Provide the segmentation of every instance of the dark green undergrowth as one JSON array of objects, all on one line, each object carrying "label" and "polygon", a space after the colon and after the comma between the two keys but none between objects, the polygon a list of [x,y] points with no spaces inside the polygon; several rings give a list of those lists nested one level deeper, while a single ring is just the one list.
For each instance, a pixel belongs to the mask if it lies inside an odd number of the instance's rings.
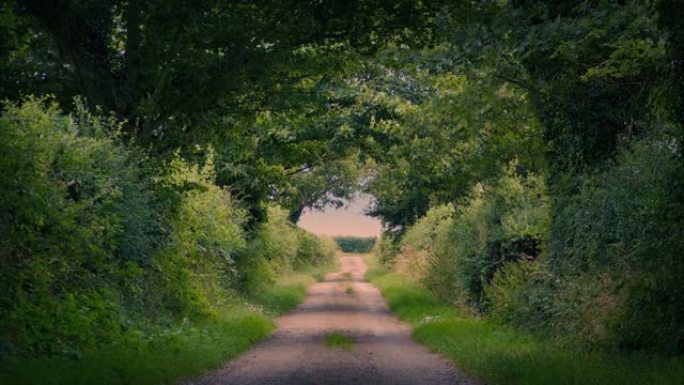
[{"label": "dark green undergrowth", "polygon": [[467,372],[481,378],[489,384],[516,385],[579,384],[585,385],[614,384],[680,384],[684,374],[684,359],[644,354],[619,354],[595,353],[574,350],[569,346],[562,346],[555,342],[541,339],[520,330],[502,326],[464,314],[440,301],[431,293],[414,285],[401,275],[377,267],[370,270],[368,276],[371,281],[378,286],[393,312],[401,319],[411,324],[414,338],[434,351],[441,353]]},{"label": "dark green undergrowth", "polygon": [[23,384],[158,384],[172,382],[218,365],[268,335],[273,326],[269,318],[292,308],[303,299],[308,284],[335,260],[336,246],[332,239],[315,236],[289,222],[287,211],[274,204],[263,207],[266,216],[257,221],[230,189],[217,183],[215,153],[211,147],[192,161],[176,153],[163,160],[152,160],[142,149],[127,145],[119,136],[121,124],[112,119],[99,119],[78,106],[73,114],[63,114],[55,104],[44,99],[28,99],[22,104],[3,104],[0,123],[0,223],[0,339],[0,383]]},{"label": "dark green undergrowth", "polygon": [[30,385],[95,384],[111,385],[134,384],[138,385],[169,384],[220,366],[224,362],[245,351],[255,343],[267,337],[275,327],[270,317],[288,312],[303,300],[308,286],[319,279],[327,272],[336,269],[336,263],[331,262],[318,266],[308,266],[281,277],[272,286],[248,297],[249,302],[234,303],[227,305],[211,320],[192,325],[188,323],[177,327],[159,328],[149,332],[141,344],[139,335],[131,336],[131,344],[121,343],[102,350],[86,352],[76,357],[61,357],[7,360],[0,363],[0,384]]},{"label": "dark green undergrowth", "polygon": [[221,363],[248,349],[252,344],[267,337],[274,328],[273,323],[266,317],[242,304],[234,304],[226,307],[213,321],[164,330],[147,338],[146,342],[128,346],[126,344],[116,345],[102,351],[86,352],[79,358],[69,358],[61,357],[26,359],[14,362],[4,361],[0,370],[0,383],[21,385],[38,384],[44,385],[71,384],[92,384],[111,385],[128,384],[145,385],[174,383],[179,379],[198,374],[205,370],[218,367]]}]

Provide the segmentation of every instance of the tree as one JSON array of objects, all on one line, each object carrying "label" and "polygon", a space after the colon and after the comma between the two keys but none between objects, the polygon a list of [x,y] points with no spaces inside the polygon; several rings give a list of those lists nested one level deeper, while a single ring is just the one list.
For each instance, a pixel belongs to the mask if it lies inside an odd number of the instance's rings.
[{"label": "tree", "polygon": [[[323,200],[332,189],[304,187],[301,176],[290,178],[292,171],[303,167],[327,169],[317,174],[328,174],[321,183],[330,184],[331,178],[345,183],[331,188],[341,193],[349,184],[344,175],[330,175],[329,171],[345,169],[332,163],[350,157],[347,150],[357,139],[338,134],[346,124],[359,125],[367,121],[367,117],[343,113],[341,118],[331,114],[355,105],[353,92],[332,97],[325,89],[338,88],[363,68],[360,55],[369,54],[390,41],[400,44],[424,44],[432,38],[436,13],[442,2],[386,1],[379,0],[273,1],[132,1],[18,0],[3,2],[4,9],[11,10],[11,22],[23,28],[8,27],[20,43],[8,49],[2,60],[2,68],[12,68],[23,83],[27,77],[26,68],[37,68],[41,81],[19,87],[3,86],[4,96],[14,99],[27,92],[41,94],[52,92],[65,108],[74,96],[81,95],[92,110],[115,115],[126,122],[123,127],[126,138],[163,156],[178,148],[191,157],[195,151],[194,146],[212,144],[218,151],[219,182],[233,187],[256,218],[262,217],[264,200],[285,196],[293,210],[316,199],[311,195],[315,190]],[[32,46],[50,48],[37,56],[33,55]],[[297,195],[307,197],[294,204],[293,197]],[[308,191],[292,192],[299,186]]]}]

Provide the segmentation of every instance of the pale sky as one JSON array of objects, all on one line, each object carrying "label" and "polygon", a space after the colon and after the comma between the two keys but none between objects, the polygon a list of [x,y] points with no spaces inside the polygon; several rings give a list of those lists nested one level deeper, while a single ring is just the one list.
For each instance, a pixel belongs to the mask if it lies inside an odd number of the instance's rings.
[{"label": "pale sky", "polygon": [[376,219],[364,215],[364,211],[368,208],[370,201],[370,196],[363,194],[359,194],[353,202],[347,202],[343,208],[337,209],[330,207],[326,208],[323,212],[306,209],[297,225],[315,234],[338,236],[358,236],[362,237],[379,236],[381,232],[382,228],[380,221]]}]

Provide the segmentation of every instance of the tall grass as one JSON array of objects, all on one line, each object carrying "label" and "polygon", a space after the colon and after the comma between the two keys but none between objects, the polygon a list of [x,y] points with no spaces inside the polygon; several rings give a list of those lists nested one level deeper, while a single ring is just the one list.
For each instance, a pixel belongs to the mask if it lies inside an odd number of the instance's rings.
[{"label": "tall grass", "polygon": [[376,265],[369,270],[367,275],[379,288],[387,300],[392,311],[413,327],[413,338],[450,359],[460,368],[471,374],[479,377],[489,384],[506,385],[606,385],[610,384],[631,385],[668,385],[681,384],[684,378],[684,359],[652,355],[623,353],[617,354],[597,353],[575,350],[570,346],[562,346],[555,342],[541,339],[517,329],[500,326],[466,314],[440,301],[431,293],[410,282],[400,274],[389,272]]}]

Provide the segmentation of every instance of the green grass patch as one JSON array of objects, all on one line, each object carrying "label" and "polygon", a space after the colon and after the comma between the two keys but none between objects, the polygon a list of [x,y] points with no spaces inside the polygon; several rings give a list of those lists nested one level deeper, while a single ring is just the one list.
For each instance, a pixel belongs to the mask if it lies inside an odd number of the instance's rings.
[{"label": "green grass patch", "polygon": [[278,279],[274,285],[266,287],[254,293],[249,296],[249,301],[261,306],[265,312],[271,315],[279,315],[288,312],[299,304],[305,298],[308,286],[316,281],[312,276],[302,273],[294,273]]},{"label": "green grass patch", "polygon": [[449,358],[462,369],[483,379],[489,384],[508,385],[606,385],[610,384],[633,385],[668,385],[681,384],[684,377],[684,358],[622,353],[618,354],[598,353],[574,350],[551,341],[543,340],[521,330],[501,326],[470,316],[438,301],[431,293],[414,285],[401,275],[377,270],[368,273],[386,298],[391,309],[401,319],[413,325],[413,338]]},{"label": "green grass patch", "polygon": [[347,350],[351,349],[354,343],[351,337],[343,333],[338,331],[334,331],[326,336],[324,340],[325,345],[329,347],[334,347],[341,348]]},{"label": "green grass patch", "polygon": [[80,359],[54,358],[23,359],[19,361],[5,361],[0,363],[0,383],[20,385],[75,385],[84,384],[118,385],[125,384],[147,385],[172,383],[182,378],[186,378],[220,366],[225,361],[245,351],[254,343],[267,337],[275,326],[271,321],[243,305],[234,304],[224,309],[214,320],[161,331],[152,336],[146,336],[144,342],[138,342],[131,346],[124,344],[111,347],[103,351],[84,353]]},{"label": "green grass patch", "polygon": [[424,290],[418,289],[405,278],[397,273],[388,273],[372,278],[372,282],[378,286],[387,300],[391,309],[400,319],[415,325],[427,322],[450,317],[461,317],[462,313],[455,308],[439,301],[430,293]]},{"label": "green grass patch", "polygon": [[313,266],[306,266],[298,270],[300,272],[308,275],[314,278],[317,282],[321,282],[324,278],[327,273],[334,272],[339,270],[339,260],[336,256],[334,259],[329,262],[321,265]]},{"label": "green grass patch", "polygon": [[384,265],[379,262],[377,256],[373,253],[369,253],[362,256],[368,268],[365,274],[365,280],[372,281],[377,278],[385,275],[390,272],[388,268]]},{"label": "green grass patch", "polygon": [[271,315],[279,315],[288,312],[301,303],[306,296],[308,286],[316,282],[320,282],[326,273],[334,271],[338,268],[338,262],[335,257],[335,261],[328,264],[317,266],[307,266],[277,279],[275,284],[265,287],[249,296],[249,301],[263,307],[266,312]]},{"label": "green grass patch", "polygon": [[350,285],[347,285],[345,289],[345,293],[350,295],[354,293],[355,292],[354,288]]}]

